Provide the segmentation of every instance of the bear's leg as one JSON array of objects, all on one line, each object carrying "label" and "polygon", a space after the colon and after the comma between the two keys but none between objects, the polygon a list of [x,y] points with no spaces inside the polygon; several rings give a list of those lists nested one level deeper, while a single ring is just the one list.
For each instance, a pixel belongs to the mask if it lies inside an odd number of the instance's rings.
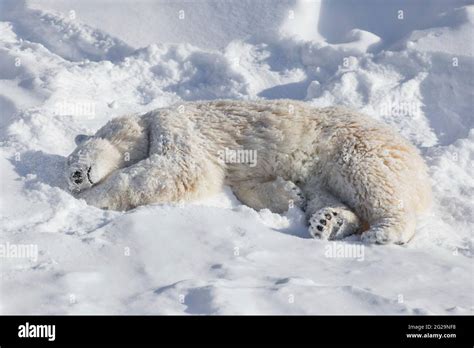
[{"label": "bear's leg", "polygon": [[233,191],[239,200],[246,205],[254,209],[258,210],[267,208],[268,209],[275,213],[282,213],[288,210],[292,204],[301,208],[304,209],[306,199],[300,188],[290,181],[285,180],[278,176],[277,179],[263,183],[257,180],[248,180],[231,185]]},{"label": "bear's leg", "polygon": [[416,222],[416,217],[414,211],[410,211],[404,210],[390,216],[385,216],[375,221],[370,224],[370,229],[362,234],[361,239],[366,242],[381,244],[393,243],[398,244],[403,244],[408,242],[413,236],[415,232]]},{"label": "bear's leg", "polygon": [[123,168],[114,172],[101,183],[79,194],[79,198],[83,198],[90,204],[100,208],[116,210],[127,210],[142,205],[154,203],[168,203],[186,201],[203,197],[216,192],[222,187],[224,179],[223,171],[211,161],[206,160],[204,156],[198,157],[188,154],[177,153],[165,156],[155,154],[131,166]]},{"label": "bear's leg", "polygon": [[362,227],[362,223],[355,213],[351,211],[348,207],[340,202],[330,194],[323,190],[319,190],[314,198],[309,201],[307,207],[307,214],[309,225],[309,232],[312,237],[328,240],[339,240],[360,231]]},{"label": "bear's leg", "polygon": [[[360,136],[360,138],[349,140],[342,147],[339,154],[335,155],[331,170],[327,174],[328,186],[342,198],[346,201],[350,202],[355,212],[369,224],[371,228],[360,236],[364,242],[382,244],[391,243],[402,244],[408,242],[415,232],[416,218],[416,204],[417,186],[422,187],[427,179],[423,173],[423,164],[421,159],[417,157],[415,151],[402,144],[387,145],[386,148],[378,148],[377,142],[372,143],[368,140],[370,136]],[[417,175],[417,167],[420,171],[421,178]]]}]

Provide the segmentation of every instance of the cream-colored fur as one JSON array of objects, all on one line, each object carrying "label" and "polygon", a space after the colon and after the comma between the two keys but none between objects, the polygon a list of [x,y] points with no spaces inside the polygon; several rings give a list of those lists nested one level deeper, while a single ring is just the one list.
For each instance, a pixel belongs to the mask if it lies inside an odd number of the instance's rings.
[{"label": "cream-colored fur", "polygon": [[[166,203],[192,200],[214,194],[227,183],[242,202],[256,209],[266,208],[279,213],[285,211],[289,204],[296,204],[306,210],[312,236],[327,239],[338,239],[371,227],[362,234],[362,240],[379,243],[405,243],[412,237],[415,230],[415,216],[430,204],[430,189],[426,166],[414,147],[388,127],[354,111],[338,107],[316,108],[302,102],[287,100],[252,102],[223,100],[207,102],[195,102],[152,111],[144,115],[120,117],[109,122],[92,137],[77,137],[78,147],[69,158],[67,176],[71,189],[91,204],[101,208],[124,210],[151,203]],[[241,163],[235,158],[222,158],[223,151],[233,153],[255,151],[256,163]]]}]

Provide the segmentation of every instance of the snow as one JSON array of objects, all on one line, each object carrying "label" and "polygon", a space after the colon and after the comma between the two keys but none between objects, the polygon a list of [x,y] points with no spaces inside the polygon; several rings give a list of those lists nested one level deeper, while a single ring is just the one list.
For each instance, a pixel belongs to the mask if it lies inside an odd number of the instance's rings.
[{"label": "snow", "polygon": [[[473,2],[465,0],[375,1],[190,1],[24,1],[0,0],[0,245],[37,245],[37,257],[1,257],[0,312],[6,314],[41,313],[254,314],[473,314],[474,300],[472,232],[474,224],[474,118],[472,114],[474,97]],[[240,204],[228,188],[216,197],[182,205],[149,205],[127,212],[102,211],[74,198],[66,191],[62,171],[65,157],[73,150],[75,134],[95,131],[108,120],[122,114],[143,112],[180,101],[218,98],[251,99],[295,98],[320,106],[340,104],[356,108],[392,126],[419,147],[430,168],[435,200],[432,211],[419,219],[416,237],[406,246],[363,246],[354,237],[342,243],[309,239],[301,211],[294,208],[282,216],[263,209],[260,213]]]}]

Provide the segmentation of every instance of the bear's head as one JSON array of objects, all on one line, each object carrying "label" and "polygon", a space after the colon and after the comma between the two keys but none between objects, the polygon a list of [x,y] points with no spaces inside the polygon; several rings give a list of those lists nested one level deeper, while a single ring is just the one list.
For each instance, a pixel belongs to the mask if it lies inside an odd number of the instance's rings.
[{"label": "bear's head", "polygon": [[75,140],[77,147],[67,159],[66,177],[69,189],[75,193],[85,190],[99,183],[111,173],[119,167],[121,162],[121,152],[109,140],[100,137],[83,135],[76,136]]},{"label": "bear's head", "polygon": [[76,136],[75,140],[77,147],[67,159],[67,164],[66,173],[68,185],[71,191],[76,193],[87,189],[102,182],[113,172],[121,168],[132,165],[148,156],[149,141],[146,126],[140,116],[129,115],[115,118],[106,123],[94,136],[80,135]]}]

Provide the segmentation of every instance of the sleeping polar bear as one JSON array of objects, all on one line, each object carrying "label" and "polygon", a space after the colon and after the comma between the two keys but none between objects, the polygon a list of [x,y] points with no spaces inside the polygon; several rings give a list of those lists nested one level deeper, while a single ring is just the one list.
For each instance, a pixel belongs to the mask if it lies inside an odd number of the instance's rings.
[{"label": "sleeping polar bear", "polygon": [[310,233],[313,237],[332,240],[341,239],[354,233],[360,233],[363,241],[378,243],[406,243],[414,235],[416,214],[428,207],[430,200],[430,185],[425,164],[415,148],[389,128],[364,115],[339,107],[315,108],[303,102],[288,100],[266,101],[220,101],[196,102],[151,111],[143,115],[135,115],[116,118],[110,121],[93,136],[80,135],[76,137],[77,148],[67,159],[67,178],[71,190],[90,204],[104,209],[127,210],[145,204],[187,201],[211,195],[219,191],[223,185],[229,185],[239,200],[255,209],[267,208],[276,213],[285,212],[293,203],[306,211]]}]

